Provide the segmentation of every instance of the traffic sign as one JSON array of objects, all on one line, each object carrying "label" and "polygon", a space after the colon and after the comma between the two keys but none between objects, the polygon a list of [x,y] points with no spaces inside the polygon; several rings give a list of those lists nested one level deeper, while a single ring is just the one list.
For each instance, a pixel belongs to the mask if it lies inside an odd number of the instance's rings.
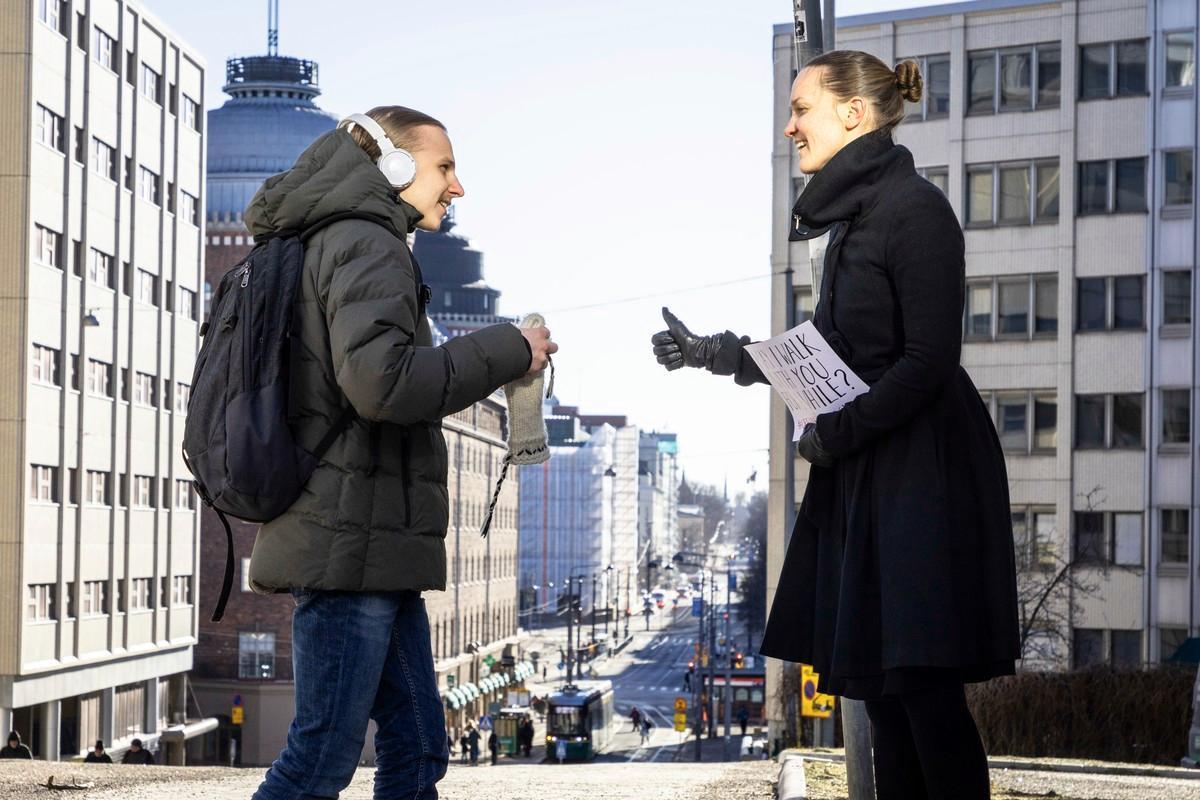
[{"label": "traffic sign", "polygon": [[674,724],[674,730],[678,732],[684,732],[687,727],[687,715],[684,713],[676,713],[673,720]]},{"label": "traffic sign", "polygon": [[692,603],[692,610],[691,617],[701,617],[703,614],[703,600],[699,597],[694,597]]},{"label": "traffic sign", "polygon": [[681,712],[685,712],[687,708],[687,701],[685,697],[680,696],[675,699],[674,704],[674,709],[677,713]]},{"label": "traffic sign", "polygon": [[810,665],[801,664],[801,712],[804,717],[828,718],[833,714],[835,700],[832,695],[824,694],[817,691],[817,687],[819,676]]},{"label": "traffic sign", "polygon": [[244,724],[244,707],[240,705],[236,705],[232,707],[231,714],[231,721],[233,725],[240,725]]},{"label": "traffic sign", "polygon": [[484,715],[479,719],[478,726],[482,731],[488,731],[492,729],[493,725],[493,721],[491,715]]}]

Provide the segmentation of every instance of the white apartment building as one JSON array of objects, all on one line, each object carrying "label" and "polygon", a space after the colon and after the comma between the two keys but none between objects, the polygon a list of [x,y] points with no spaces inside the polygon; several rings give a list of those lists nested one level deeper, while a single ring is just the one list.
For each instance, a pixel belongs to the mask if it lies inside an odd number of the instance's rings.
[{"label": "white apartment building", "polygon": [[99,738],[118,753],[136,736],[154,750],[163,745],[179,764],[183,741],[206,724],[188,724],[184,673],[190,668],[197,629],[196,574],[199,524],[197,502],[179,451],[201,314],[204,160],[204,59],[140,5],[119,0],[24,0],[5,3],[0,32],[6,68],[0,73],[5,134],[0,147],[5,260],[0,320],[0,354],[9,377],[0,391],[0,505],[5,523],[0,527],[0,730],[18,729],[40,759],[75,758]]},{"label": "white apartment building", "polygon": [[[838,19],[835,47],[869,51],[891,65],[909,57],[920,61],[926,93],[897,131],[897,141],[912,150],[918,170],[944,190],[965,228],[967,289],[962,360],[994,414],[1008,464],[1018,560],[1045,581],[1069,564],[1079,587],[1054,618],[1070,629],[1030,640],[1029,665],[1142,664],[1165,660],[1186,636],[1200,634],[1195,417],[1198,354],[1192,277],[1198,251],[1194,162],[1197,145],[1196,46],[1197,5],[1183,0],[1077,0],[1070,2],[981,0]],[[803,184],[790,140],[783,136],[795,63],[790,25],[775,27],[773,265],[776,272],[793,269],[795,296],[788,299],[782,274],[773,285],[773,333],[812,313],[811,260],[821,243],[788,243],[792,204]],[[777,576],[784,545],[786,460],[784,408],[772,401],[771,577]],[[795,461],[796,502],[803,494],[805,464]]]}]

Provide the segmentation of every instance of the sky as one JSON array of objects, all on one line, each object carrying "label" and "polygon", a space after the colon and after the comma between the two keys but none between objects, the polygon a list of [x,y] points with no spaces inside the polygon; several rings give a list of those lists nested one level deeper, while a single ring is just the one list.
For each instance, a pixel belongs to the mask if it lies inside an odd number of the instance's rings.
[{"label": "sky", "polygon": [[[558,345],[555,392],[560,401],[589,413],[627,415],[632,425],[679,434],[679,457],[688,480],[729,487],[730,493],[766,489],[769,387],[737,387],[732,380],[689,368],[668,374],[654,361],[648,338],[664,327],[659,310],[666,304],[698,335],[729,330],[758,339],[769,336],[772,109],[772,25],[791,20],[789,0],[507,0],[432,0],[370,4],[321,0],[281,0],[279,53],[319,62],[322,108],[340,116],[387,104],[405,105],[431,114],[447,125],[466,195],[454,204],[459,233],[485,254],[485,280],[502,291],[501,314],[543,313]],[[208,60],[208,107],[223,104],[224,59],[266,53],[267,3],[238,0],[143,0],[149,9]],[[900,0],[842,0],[838,16],[926,5]]]}]

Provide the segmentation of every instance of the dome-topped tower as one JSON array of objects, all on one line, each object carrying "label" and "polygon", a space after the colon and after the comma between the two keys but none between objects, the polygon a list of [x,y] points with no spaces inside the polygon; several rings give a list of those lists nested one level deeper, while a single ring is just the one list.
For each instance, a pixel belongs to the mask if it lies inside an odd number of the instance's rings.
[{"label": "dome-topped tower", "polygon": [[440,228],[437,232],[417,231],[413,251],[421,267],[423,279],[433,289],[433,298],[428,310],[430,317],[441,324],[454,336],[490,325],[510,320],[498,315],[498,302],[501,292],[489,286],[483,278],[483,254],[470,246],[468,239],[454,232],[455,224],[452,210],[443,217]]},{"label": "dome-topped tower", "polygon": [[206,189],[206,280],[215,288],[224,272],[244,258],[253,245],[243,223],[243,211],[266,178],[291,168],[300,154],[316,139],[333,128],[339,118],[319,108],[314,101],[320,94],[317,63],[309,60],[278,55],[277,8],[272,3],[268,34],[268,54],[228,59],[224,89],[230,98],[220,107],[207,112],[208,139]]}]

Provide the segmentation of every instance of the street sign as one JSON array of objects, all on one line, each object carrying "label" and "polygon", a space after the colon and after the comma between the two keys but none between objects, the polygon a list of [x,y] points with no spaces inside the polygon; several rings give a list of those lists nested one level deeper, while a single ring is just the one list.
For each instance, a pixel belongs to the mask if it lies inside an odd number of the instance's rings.
[{"label": "street sign", "polygon": [[687,727],[687,717],[686,713],[676,713],[673,718],[674,726],[674,730],[678,732],[684,732]]},{"label": "street sign", "polygon": [[447,688],[454,688],[456,684],[457,677],[453,674],[447,674],[446,676]]},{"label": "street sign", "polygon": [[496,660],[494,656],[488,655],[481,660],[490,667],[495,664]]},{"label": "street sign", "polygon": [[728,572],[728,587],[729,591],[737,591],[737,574],[733,572]]},{"label": "street sign", "polygon": [[231,710],[231,721],[233,725],[244,725],[244,707],[240,705],[234,705]]},{"label": "street sign", "polygon": [[835,700],[832,695],[817,692],[818,675],[810,665],[801,664],[801,715],[807,717],[828,718],[833,714]]},{"label": "street sign", "polygon": [[687,708],[687,702],[686,698],[681,696],[676,698],[674,702],[674,709],[677,713],[681,712],[685,712]]},{"label": "street sign", "polygon": [[694,597],[692,601],[692,611],[691,616],[696,618],[703,616],[703,601],[701,597]]},{"label": "street sign", "polygon": [[489,715],[484,715],[479,719],[478,726],[482,731],[488,731],[492,729],[493,725],[492,717]]}]

